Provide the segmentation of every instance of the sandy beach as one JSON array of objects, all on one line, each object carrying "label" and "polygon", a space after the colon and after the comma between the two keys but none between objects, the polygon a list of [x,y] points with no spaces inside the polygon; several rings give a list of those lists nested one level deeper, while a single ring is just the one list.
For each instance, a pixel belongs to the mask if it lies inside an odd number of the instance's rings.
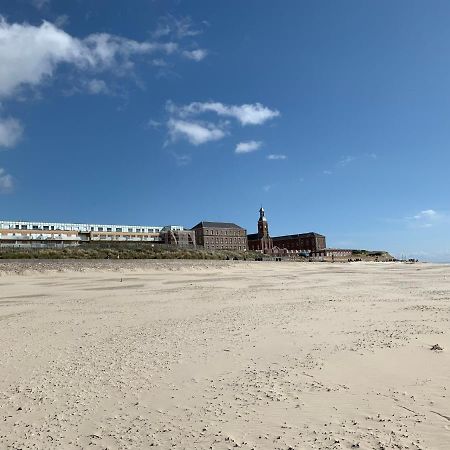
[{"label": "sandy beach", "polygon": [[[324,263],[185,261],[20,261],[0,263],[0,449],[146,449],[151,447],[185,449],[450,449],[450,266],[425,264],[373,263],[328,264]],[[437,343],[443,350],[430,349]]]}]

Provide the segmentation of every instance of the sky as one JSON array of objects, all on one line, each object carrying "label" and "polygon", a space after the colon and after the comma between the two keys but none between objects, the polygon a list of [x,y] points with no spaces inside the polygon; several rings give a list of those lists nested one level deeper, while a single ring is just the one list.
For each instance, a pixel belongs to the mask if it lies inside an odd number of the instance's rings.
[{"label": "sky", "polygon": [[326,235],[328,247],[389,250],[392,254],[436,261],[450,261],[450,185],[448,172],[450,165],[450,1],[385,0],[369,1],[287,0],[283,2],[264,0],[132,0],[0,0],[0,220],[16,220],[159,225],[178,224],[191,227],[202,220],[234,222],[255,233],[260,205],[264,205],[272,236],[314,231]]}]

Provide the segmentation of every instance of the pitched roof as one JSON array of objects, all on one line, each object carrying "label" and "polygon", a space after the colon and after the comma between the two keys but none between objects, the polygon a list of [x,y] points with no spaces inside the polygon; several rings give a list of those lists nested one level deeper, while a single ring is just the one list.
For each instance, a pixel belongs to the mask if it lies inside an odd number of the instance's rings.
[{"label": "pitched roof", "polygon": [[297,234],[287,235],[272,237],[274,240],[281,239],[287,239],[291,238],[291,239],[295,238],[304,237],[325,237],[325,236],[314,232],[310,232],[308,233],[303,233]]},{"label": "pitched roof", "polygon": [[218,222],[214,222],[202,221],[193,227],[192,229],[203,228],[230,228],[239,229],[243,230],[243,228],[233,223]]}]

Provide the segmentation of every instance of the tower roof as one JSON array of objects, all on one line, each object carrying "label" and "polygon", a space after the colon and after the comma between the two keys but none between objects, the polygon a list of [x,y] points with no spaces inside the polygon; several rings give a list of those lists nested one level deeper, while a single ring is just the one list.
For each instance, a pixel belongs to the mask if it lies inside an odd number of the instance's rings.
[{"label": "tower roof", "polygon": [[258,220],[267,221],[266,217],[265,216],[265,211],[263,207],[261,206],[260,210],[259,211],[260,215],[260,219]]}]

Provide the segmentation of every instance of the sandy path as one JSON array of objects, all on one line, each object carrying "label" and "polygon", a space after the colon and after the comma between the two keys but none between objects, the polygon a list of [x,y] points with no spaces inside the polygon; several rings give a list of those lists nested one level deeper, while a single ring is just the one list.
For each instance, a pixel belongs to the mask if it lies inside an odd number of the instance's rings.
[{"label": "sandy path", "polygon": [[[450,449],[450,266],[361,263],[348,264],[184,262],[131,262],[96,262],[0,263],[0,414],[0,449],[88,449],[146,449],[152,446],[182,449],[348,449]],[[445,351],[429,350],[437,342]]]}]

